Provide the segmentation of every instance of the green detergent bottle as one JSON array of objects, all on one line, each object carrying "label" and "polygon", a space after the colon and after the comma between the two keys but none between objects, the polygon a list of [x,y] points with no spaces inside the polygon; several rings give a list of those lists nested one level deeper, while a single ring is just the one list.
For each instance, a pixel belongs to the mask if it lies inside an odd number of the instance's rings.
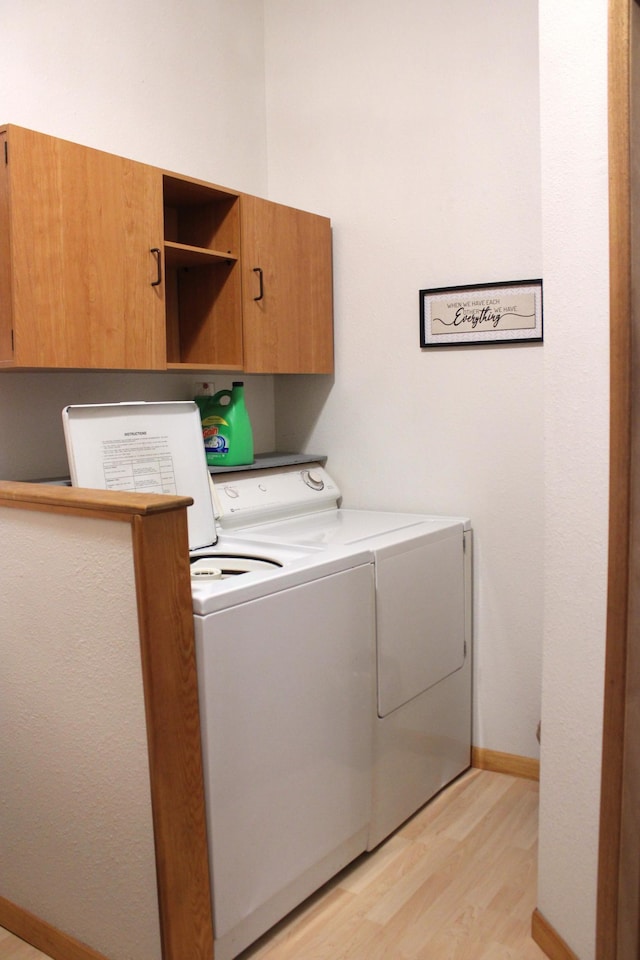
[{"label": "green detergent bottle", "polygon": [[244,398],[244,383],[236,381],[232,385],[232,390],[220,390],[213,396],[197,396],[195,400],[200,410],[207,463],[211,466],[231,466],[251,464],[254,460],[253,439],[252,429]]}]

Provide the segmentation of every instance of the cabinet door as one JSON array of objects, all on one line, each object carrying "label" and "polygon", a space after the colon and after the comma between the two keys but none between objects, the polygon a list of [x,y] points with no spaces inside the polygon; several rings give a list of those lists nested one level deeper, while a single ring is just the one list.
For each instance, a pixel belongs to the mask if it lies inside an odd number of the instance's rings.
[{"label": "cabinet door", "polygon": [[4,156],[6,141],[6,135],[0,133],[0,147],[2,151],[2,159],[0,163],[0,367],[13,365],[13,346],[12,331],[13,325],[12,312],[11,279],[11,266],[10,259],[11,255],[9,221],[9,197],[8,176]]},{"label": "cabinet door", "polygon": [[244,369],[246,373],[328,373],[333,371],[333,338],[331,229],[329,219],[250,196],[241,197],[242,209],[242,250]]},{"label": "cabinet door", "polygon": [[14,366],[151,369],[165,367],[164,285],[151,285],[159,276],[163,234],[161,174],[155,168],[17,127],[8,127],[8,151],[9,212],[11,236]]}]

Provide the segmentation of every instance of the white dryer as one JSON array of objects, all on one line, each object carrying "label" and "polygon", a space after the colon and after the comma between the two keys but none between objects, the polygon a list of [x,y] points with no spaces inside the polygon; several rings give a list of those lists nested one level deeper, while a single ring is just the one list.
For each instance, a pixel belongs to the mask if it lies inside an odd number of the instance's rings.
[{"label": "white dryer", "polygon": [[470,766],[471,738],[472,570],[472,532],[469,519],[342,508],[340,490],[320,462],[310,466],[290,466],[272,471],[232,472],[214,476],[221,527],[227,539],[276,542],[302,548],[371,550],[375,564],[376,678],[377,695],[373,723],[372,811],[367,847],[371,850],[450,781]]}]

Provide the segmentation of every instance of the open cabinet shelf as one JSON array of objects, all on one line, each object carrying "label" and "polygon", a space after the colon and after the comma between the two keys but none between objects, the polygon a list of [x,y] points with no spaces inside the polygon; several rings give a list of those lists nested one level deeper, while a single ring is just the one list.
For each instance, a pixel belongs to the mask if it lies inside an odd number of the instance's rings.
[{"label": "open cabinet shelf", "polygon": [[238,195],[210,185],[165,174],[163,178],[164,244],[167,332],[167,366],[171,368],[192,367],[225,367],[229,369],[241,369],[243,363],[241,284],[238,264],[240,245],[240,215]]}]

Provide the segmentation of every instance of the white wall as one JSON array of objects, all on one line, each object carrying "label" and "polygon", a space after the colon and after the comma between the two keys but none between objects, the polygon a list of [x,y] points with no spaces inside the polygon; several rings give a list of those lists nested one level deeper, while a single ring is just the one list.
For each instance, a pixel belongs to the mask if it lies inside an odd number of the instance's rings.
[{"label": "white wall", "polygon": [[349,505],[471,516],[476,546],[476,683],[474,742],[485,748],[537,757],[535,731],[540,715],[543,567],[543,345],[526,345],[420,350],[418,292],[422,288],[539,277],[542,272],[540,222],[537,2],[451,0],[447,3],[317,0],[265,0],[269,193],[272,198],[331,215],[334,230],[336,379],[276,378],[278,446],[326,453]]},{"label": "white wall", "polygon": [[[266,160],[262,0],[139,0],[115,0],[106,4],[91,0],[43,0],[25,3],[0,2],[0,34],[4,42],[0,63],[0,122],[17,124],[134,159],[252,193],[266,193]],[[117,401],[123,399],[191,399],[194,377],[178,375],[19,373],[0,373],[0,478],[25,479],[67,473],[60,410],[68,403]],[[247,402],[254,416],[256,450],[270,450],[274,446],[273,379],[246,378]],[[216,388],[230,386],[230,376],[215,376]]]},{"label": "white wall", "polygon": [[607,129],[607,0],[540,0],[543,242],[547,335],[545,347],[545,619],[543,665],[543,744],[541,766],[539,909],[582,960],[594,958],[606,599],[608,483],[609,343]]},{"label": "white wall", "polygon": [[[205,379],[205,375],[109,372],[84,372],[45,371],[36,373],[0,373],[0,478],[25,480],[68,475],[69,471],[64,440],[61,412],[66,404],[116,402],[126,400],[184,400],[193,398],[199,380]],[[245,377],[247,404],[250,410],[256,450],[260,452],[274,449],[274,402],[272,377]],[[216,390],[230,387],[234,376],[214,374],[206,380],[214,383]]]},{"label": "white wall", "polygon": [[158,960],[162,957],[140,647],[130,524],[5,508],[2,512],[2,551],[0,555],[0,607],[2,611],[2,666],[0,681],[0,894],[112,960]]},{"label": "white wall", "polygon": [[23,4],[0,3],[0,28],[4,49],[0,70],[0,115],[3,123],[15,123],[157,166],[249,191],[263,190],[266,183],[262,8],[261,0],[163,0],[114,0],[106,5],[95,0],[39,0]]},{"label": "white wall", "polygon": [[[475,743],[489,748],[535,756],[545,607],[540,908],[584,960],[592,957],[602,669],[606,522],[607,312],[605,89],[606,0],[541,0],[544,241],[540,237],[537,0],[451,0],[447,4],[417,0],[265,0],[268,145],[265,139],[261,0],[166,0],[110,3],[52,0],[47,3],[1,4],[0,118],[219,182],[328,214],[334,222],[336,377],[276,378],[279,445],[325,451],[351,505],[470,514],[477,535]],[[191,394],[182,377],[60,373],[0,375],[0,477],[60,471],[59,408],[66,402]],[[533,277],[545,274],[545,345],[419,350],[418,289],[440,285]],[[272,378],[256,378],[266,402],[264,450],[273,436]]]},{"label": "white wall", "polygon": [[[266,0],[269,195],[276,199],[331,215],[334,224],[336,376],[280,378],[277,423],[281,448],[308,447],[327,454],[351,504],[471,515],[477,536],[475,743],[494,749],[535,756],[539,700],[542,605],[542,346],[527,346],[421,351],[418,344],[418,289],[432,286],[540,276],[536,3],[495,0],[481,11],[472,0],[455,0],[449,4],[387,3]],[[56,0],[48,5],[0,6],[0,24],[8,54],[0,65],[0,118],[261,194],[266,185],[261,3],[235,4],[227,0],[99,5]],[[132,399],[186,398],[192,394],[192,378],[173,375],[75,374],[8,374],[0,377],[0,476],[11,478],[60,474],[66,466],[59,412],[66,403]],[[274,440],[272,378],[247,378],[247,396],[259,451],[271,448]]]}]

